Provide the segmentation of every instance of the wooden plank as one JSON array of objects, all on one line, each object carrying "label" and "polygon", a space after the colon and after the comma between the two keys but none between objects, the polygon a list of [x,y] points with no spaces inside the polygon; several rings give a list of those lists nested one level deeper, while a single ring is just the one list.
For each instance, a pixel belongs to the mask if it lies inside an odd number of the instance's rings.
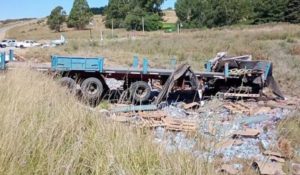
[{"label": "wooden plank", "polygon": [[196,131],[198,127],[197,128],[197,123],[195,121],[189,120],[179,119],[175,119],[168,117],[166,118],[163,119],[163,120],[166,125],[166,129],[168,130],[175,131],[185,131],[187,132]]}]

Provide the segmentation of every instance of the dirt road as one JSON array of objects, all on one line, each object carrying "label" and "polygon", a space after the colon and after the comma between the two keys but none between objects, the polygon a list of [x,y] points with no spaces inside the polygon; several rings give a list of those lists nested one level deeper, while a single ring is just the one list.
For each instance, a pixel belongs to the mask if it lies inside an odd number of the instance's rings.
[{"label": "dirt road", "polygon": [[[32,20],[30,21],[20,22],[13,24],[11,24],[11,25],[0,28],[0,41],[4,39],[5,39],[6,32],[11,29],[15,27],[17,27],[22,26],[35,21],[36,20]],[[7,52],[11,49],[15,50],[15,48],[13,47],[9,47],[5,48],[0,48],[0,52]]]},{"label": "dirt road", "polygon": [[5,37],[6,32],[11,29],[15,27],[16,27],[20,26],[25,25],[31,22],[33,22],[36,20],[32,20],[30,21],[18,22],[14,24],[11,24],[11,25],[0,28],[0,40],[4,39]]}]

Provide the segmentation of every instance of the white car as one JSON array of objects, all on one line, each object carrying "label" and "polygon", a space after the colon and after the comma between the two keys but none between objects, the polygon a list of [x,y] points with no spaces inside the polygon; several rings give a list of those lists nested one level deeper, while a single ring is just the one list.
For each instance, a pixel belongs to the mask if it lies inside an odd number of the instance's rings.
[{"label": "white car", "polygon": [[6,40],[2,40],[0,43],[0,48],[13,47],[15,47],[17,42],[16,40],[10,39],[4,39]]},{"label": "white car", "polygon": [[15,47],[20,48],[24,48],[37,47],[43,45],[40,43],[35,42],[37,41],[31,40],[24,40],[26,41],[17,42],[15,46]]}]

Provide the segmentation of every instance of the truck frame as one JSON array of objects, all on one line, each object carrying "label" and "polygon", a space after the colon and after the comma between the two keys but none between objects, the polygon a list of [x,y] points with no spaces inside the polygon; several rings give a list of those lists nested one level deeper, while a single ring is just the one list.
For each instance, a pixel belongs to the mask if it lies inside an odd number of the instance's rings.
[{"label": "truck frame", "polygon": [[[167,81],[174,81],[175,86],[169,89],[169,91],[188,90],[196,90],[202,93],[198,95],[200,99],[210,96],[220,95],[224,98],[257,98],[261,97],[263,88],[270,86],[274,93],[281,98],[284,98],[277,85],[272,75],[272,63],[269,61],[252,61],[251,56],[227,57],[226,54],[221,54],[208,62],[205,66],[206,71],[202,72],[188,72],[191,66],[186,66],[185,72],[181,75],[174,75],[175,69],[164,69],[150,68],[148,59],[143,59],[142,67],[138,67],[138,61],[135,56],[133,66],[128,68],[120,67],[104,67],[104,57],[87,58],[81,57],[51,56],[51,71],[61,78],[60,83],[75,91],[76,87],[80,90],[82,97],[92,105],[97,105],[105,94],[110,90],[106,82],[106,78],[112,78],[124,81],[122,91],[128,90],[131,100],[137,102],[141,103],[149,100],[152,88],[156,85],[161,86],[160,90],[167,87],[163,87]],[[196,80],[192,83],[193,74]],[[173,80],[169,80],[173,76]]]}]

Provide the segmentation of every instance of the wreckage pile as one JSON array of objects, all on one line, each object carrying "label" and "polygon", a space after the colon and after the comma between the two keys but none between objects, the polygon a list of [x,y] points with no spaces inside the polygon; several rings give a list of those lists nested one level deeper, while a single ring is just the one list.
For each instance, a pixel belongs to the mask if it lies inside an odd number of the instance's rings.
[{"label": "wreckage pile", "polygon": [[[272,74],[272,63],[267,61],[252,61],[252,56],[229,57],[224,53],[220,53],[216,58],[209,61],[206,66],[207,72],[199,74],[194,73],[189,65],[180,65],[157,90],[159,92],[150,105],[145,105],[140,101],[129,101],[125,104],[114,104],[110,113],[110,119],[119,122],[129,123],[140,127],[152,129],[155,137],[154,142],[165,146],[166,150],[170,152],[178,150],[189,152],[197,158],[211,162],[223,162],[217,171],[235,175],[245,170],[245,164],[239,164],[245,160],[253,162],[251,166],[262,174],[285,174],[282,168],[284,163],[291,158],[294,153],[287,140],[279,137],[276,124],[287,117],[300,106],[300,100],[296,98],[285,98]],[[299,174],[299,165],[294,163],[295,174]],[[151,91],[157,86],[152,85],[150,80]],[[111,84],[118,85],[111,80]],[[180,91],[187,93],[182,95]],[[129,104],[141,104],[139,105],[127,105]],[[191,103],[187,101],[195,101]]]},{"label": "wreckage pile", "polygon": [[[274,173],[285,174],[282,170],[282,165],[292,155],[291,150],[284,150],[283,145],[281,150],[280,144],[284,145],[285,139],[279,139],[275,126],[277,122],[287,117],[290,112],[299,106],[300,101],[294,98],[289,100],[269,101],[262,101],[256,102],[252,100],[246,101],[227,101],[214,99],[208,102],[203,106],[196,102],[187,104],[181,102],[168,105],[159,109],[150,106],[146,109],[135,112],[137,109],[129,108],[120,112],[113,113],[111,119],[120,122],[131,123],[141,127],[145,127],[153,129],[156,143],[163,143],[167,151],[173,151],[178,149],[191,152],[197,157],[206,160],[212,161],[220,157],[225,164],[218,171],[224,171],[230,174],[237,174],[243,168],[241,164],[231,164],[236,160],[253,160],[253,167],[257,168],[261,174],[276,174]],[[197,148],[197,142],[194,137],[189,136],[194,134],[198,135],[202,138],[201,142],[203,142],[201,148]],[[114,109],[121,107],[117,105]]]}]

